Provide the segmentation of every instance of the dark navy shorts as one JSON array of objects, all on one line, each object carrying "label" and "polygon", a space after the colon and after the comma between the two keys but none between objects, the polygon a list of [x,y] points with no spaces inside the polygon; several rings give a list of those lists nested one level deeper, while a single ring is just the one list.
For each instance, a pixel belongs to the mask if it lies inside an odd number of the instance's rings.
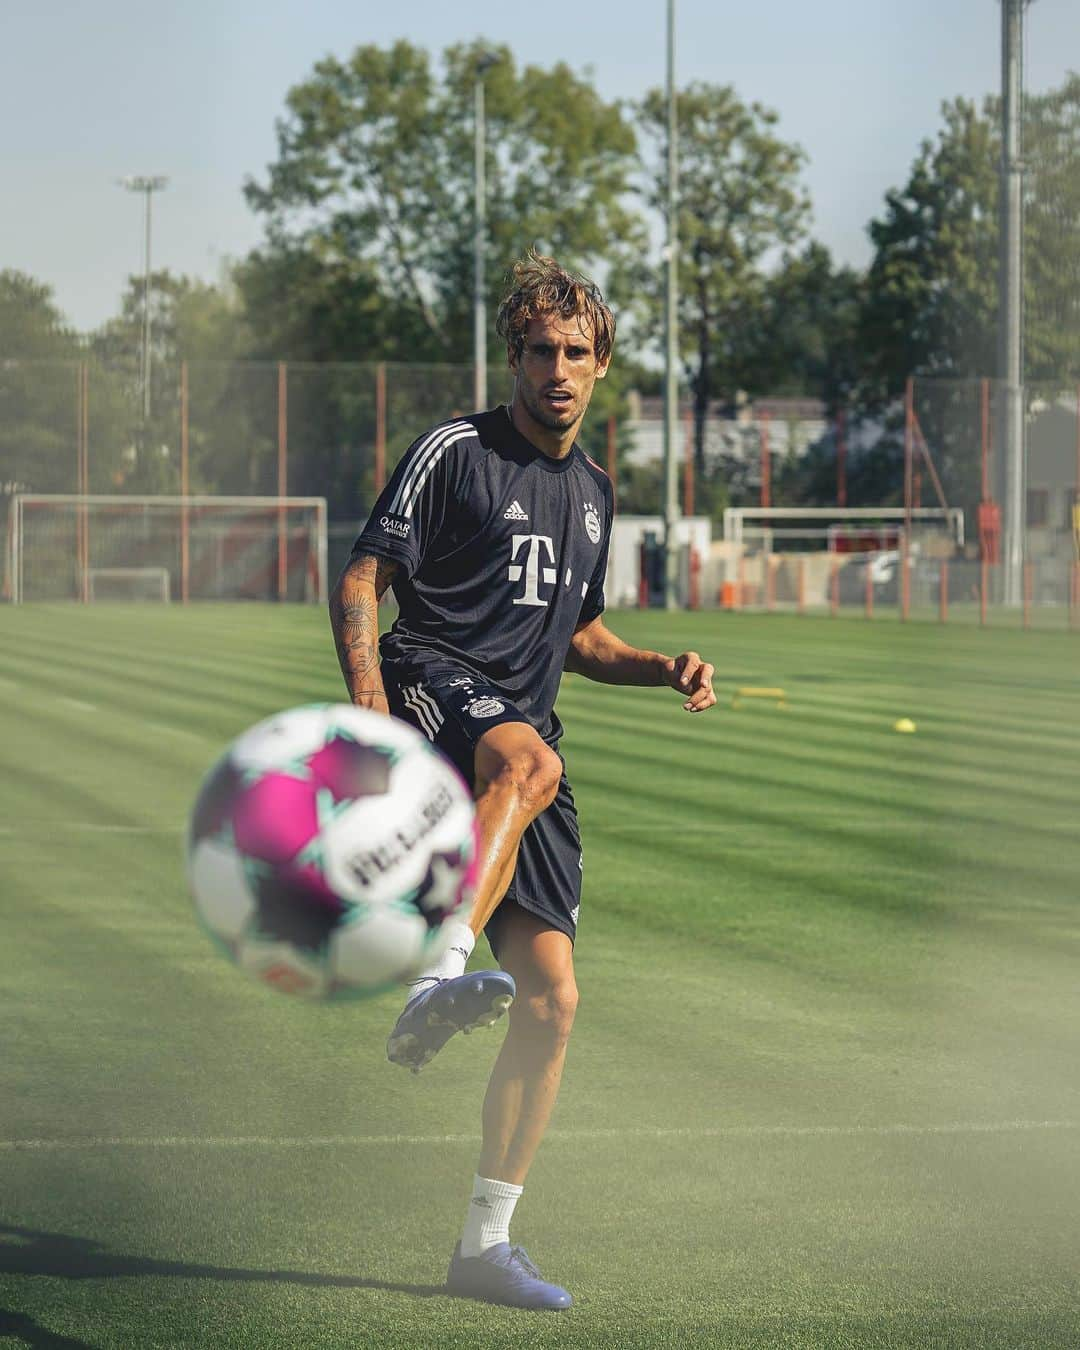
[{"label": "dark navy shorts", "polygon": [[[484,930],[497,957],[501,924],[506,916],[506,900],[516,904],[575,941],[582,884],[582,854],[577,815],[570,786],[563,772],[554,802],[529,825],[522,836],[515,872],[505,896]],[[504,723],[528,721],[497,687],[464,672],[441,672],[398,684],[385,664],[383,678],[391,714],[420,729],[450,760],[475,790],[475,745],[487,730]]]}]

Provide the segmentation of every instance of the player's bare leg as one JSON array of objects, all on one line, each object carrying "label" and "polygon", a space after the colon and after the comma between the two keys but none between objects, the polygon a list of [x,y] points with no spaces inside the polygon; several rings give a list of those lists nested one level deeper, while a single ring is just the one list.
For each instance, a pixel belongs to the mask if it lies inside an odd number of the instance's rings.
[{"label": "player's bare leg", "polygon": [[544,1134],[557,1096],[578,998],[570,938],[518,906],[511,906],[500,931],[499,962],[515,979],[518,994],[510,1014],[510,1024],[488,1086],[483,1109],[483,1140],[478,1169],[481,1175],[521,1186]]},{"label": "player's bare leg", "polygon": [[475,764],[478,871],[473,906],[467,923],[458,922],[451,931],[450,945],[439,962],[413,983],[407,1004],[388,1041],[387,1051],[389,1059],[418,1073],[454,1034],[492,1024],[508,1009],[515,995],[513,974],[493,971],[462,974],[474,943],[504,895],[514,874],[519,843],[525,828],[555,799],[562,771],[561,760],[527,723],[513,722],[490,728],[476,745]]},{"label": "player's bare leg", "polygon": [[570,938],[508,900],[509,910],[500,919],[499,960],[517,982],[518,995],[510,1014],[510,1025],[490,1080],[483,1108],[483,1142],[463,1233],[450,1264],[447,1286],[452,1293],[539,1309],[565,1309],[573,1302],[566,1290],[545,1280],[522,1248],[510,1245],[509,1225],[531,1163],[543,1138],[558,1092],[577,1000]]}]

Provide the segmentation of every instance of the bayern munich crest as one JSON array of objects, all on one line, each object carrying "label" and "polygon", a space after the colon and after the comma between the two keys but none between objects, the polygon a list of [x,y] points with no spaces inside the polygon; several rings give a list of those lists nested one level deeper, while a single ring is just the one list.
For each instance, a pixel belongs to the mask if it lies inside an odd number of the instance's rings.
[{"label": "bayern munich crest", "polygon": [[505,710],[505,706],[500,700],[493,698],[482,698],[473,701],[468,707],[469,714],[475,719],[485,719],[499,715]]},{"label": "bayern munich crest", "polygon": [[595,544],[599,544],[602,534],[602,529],[597,509],[592,503],[585,503],[585,530],[591,542]]}]

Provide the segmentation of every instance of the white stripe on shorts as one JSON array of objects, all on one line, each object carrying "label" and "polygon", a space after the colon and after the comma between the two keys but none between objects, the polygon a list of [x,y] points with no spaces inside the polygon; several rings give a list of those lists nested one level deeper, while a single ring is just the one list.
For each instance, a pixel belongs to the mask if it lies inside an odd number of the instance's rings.
[{"label": "white stripe on shorts", "polygon": [[444,717],[437,703],[429,692],[424,690],[423,686],[418,684],[415,688],[415,693],[420,703],[427,707],[435,727],[435,735],[440,730],[444,722]]},{"label": "white stripe on shorts", "polygon": [[418,685],[401,690],[404,703],[415,715],[425,735],[433,742],[444,720],[440,711],[432,698]]}]

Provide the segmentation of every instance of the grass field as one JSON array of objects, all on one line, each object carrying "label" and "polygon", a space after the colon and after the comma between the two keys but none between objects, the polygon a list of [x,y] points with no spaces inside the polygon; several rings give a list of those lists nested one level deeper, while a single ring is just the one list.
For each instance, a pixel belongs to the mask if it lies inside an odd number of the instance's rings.
[{"label": "grass field", "polygon": [[[418,1079],[387,1066],[382,1047],[398,998],[344,1007],[302,1006],[249,984],[221,960],[194,925],[180,867],[183,821],[201,775],[231,736],[271,710],[341,694],[324,615],[294,608],[33,608],[0,610],[0,996],[5,1033],[0,1075],[0,1343],[36,1347],[785,1347],[1059,1347],[1080,1345],[1080,679],[1080,635],[744,615],[619,615],[611,625],[630,639],[676,651],[692,644],[716,662],[722,705],[705,718],[687,718],[674,694],[566,682],[560,704],[587,849],[578,962],[582,1001],[557,1116],[517,1212],[515,1236],[578,1301],[567,1315],[533,1315],[447,1299],[440,1288],[472,1180],[480,1097],[500,1032],[457,1041]],[[729,704],[741,684],[784,685],[791,707]],[[914,737],[891,731],[902,715],[918,722]]]}]

